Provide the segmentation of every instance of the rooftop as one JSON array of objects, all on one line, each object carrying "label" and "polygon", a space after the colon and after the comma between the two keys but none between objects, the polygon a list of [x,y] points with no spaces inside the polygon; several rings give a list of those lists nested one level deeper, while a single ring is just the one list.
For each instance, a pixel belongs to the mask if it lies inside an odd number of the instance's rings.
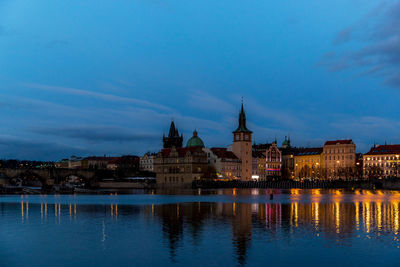
[{"label": "rooftop", "polygon": [[210,149],[218,158],[227,159],[231,159],[238,160],[238,158],[232,151],[228,151],[226,148],[212,148]]},{"label": "rooftop", "polygon": [[331,145],[346,144],[353,144],[353,143],[352,139],[347,139],[349,140],[340,140],[326,141],[324,145],[326,146],[327,145]]},{"label": "rooftop", "polygon": [[400,155],[400,145],[380,145],[382,146],[372,147],[371,150],[367,153],[364,155],[375,155],[392,154],[396,154]]},{"label": "rooftop", "polygon": [[296,154],[296,156],[302,156],[315,155],[319,155],[323,153],[323,148],[321,147],[317,147],[319,148],[307,148],[299,149],[299,150]]}]

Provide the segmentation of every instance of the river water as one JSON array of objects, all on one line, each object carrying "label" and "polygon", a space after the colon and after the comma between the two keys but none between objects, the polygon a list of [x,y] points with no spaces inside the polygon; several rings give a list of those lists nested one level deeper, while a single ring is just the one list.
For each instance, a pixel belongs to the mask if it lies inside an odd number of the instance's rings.
[{"label": "river water", "polygon": [[400,266],[400,193],[393,191],[378,191],[358,190],[354,191],[332,190],[274,190],[272,201],[268,190],[246,189],[228,189],[211,191],[161,192],[138,192],[128,195],[86,195],[0,196],[0,266],[243,266],[351,266]]}]

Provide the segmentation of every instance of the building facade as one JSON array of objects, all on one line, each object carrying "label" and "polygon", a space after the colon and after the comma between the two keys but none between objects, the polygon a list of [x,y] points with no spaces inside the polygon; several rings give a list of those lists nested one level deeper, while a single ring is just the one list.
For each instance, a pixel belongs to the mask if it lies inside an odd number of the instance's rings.
[{"label": "building facade", "polygon": [[154,159],[156,154],[147,153],[142,157],[140,159],[140,169],[141,171],[154,172]]},{"label": "building facade", "polygon": [[393,177],[400,178],[400,145],[383,145],[381,146],[375,146],[371,148],[369,152],[363,155],[363,178],[389,178]]},{"label": "building facade", "polygon": [[253,161],[252,172],[252,176],[253,180],[266,180],[266,155],[265,153],[266,149],[264,152],[258,151],[253,149],[253,156],[252,163]]},{"label": "building facade", "polygon": [[204,174],[208,167],[207,154],[203,151],[204,145],[203,141],[197,136],[197,132],[195,131],[192,138],[188,140],[187,144],[185,148],[179,148],[174,146],[171,148],[165,148],[154,157],[154,168],[156,175],[157,186],[162,187],[190,187],[193,181],[203,178]]},{"label": "building facade", "polygon": [[232,151],[228,151],[227,148],[205,148],[203,149],[207,156],[207,160],[208,164],[212,166],[216,169],[217,173],[217,177],[220,179],[235,180],[240,178],[241,174],[241,161]]},{"label": "building facade", "polygon": [[347,179],[353,176],[355,171],[356,155],[356,147],[352,140],[336,140],[334,141],[327,141],[324,145],[323,149],[324,157],[324,171],[328,179]]},{"label": "building facade", "polygon": [[246,116],[244,110],[243,104],[242,102],[241,110],[239,114],[239,125],[237,129],[233,133],[233,141],[232,150],[235,155],[241,160],[241,174],[240,179],[244,181],[252,180],[252,132],[246,128]]},{"label": "building facade", "polygon": [[282,159],[282,155],[281,152],[277,146],[277,144],[275,140],[267,150],[266,153],[266,178],[280,178],[281,176]]},{"label": "building facade", "polygon": [[324,164],[323,147],[319,148],[306,148],[302,149],[294,156],[295,168],[295,173],[294,175],[296,179],[323,179],[324,177],[323,168]]}]

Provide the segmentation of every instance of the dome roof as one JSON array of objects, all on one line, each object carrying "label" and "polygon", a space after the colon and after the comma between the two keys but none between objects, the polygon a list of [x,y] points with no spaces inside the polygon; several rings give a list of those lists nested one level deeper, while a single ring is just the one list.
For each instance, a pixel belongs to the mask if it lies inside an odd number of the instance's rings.
[{"label": "dome roof", "polygon": [[285,136],[285,140],[282,142],[282,146],[285,147],[287,147],[291,145],[290,140],[290,136],[288,139],[287,136]]},{"label": "dome roof", "polygon": [[198,137],[198,134],[196,130],[193,133],[193,137],[191,137],[188,141],[186,145],[186,147],[205,147],[205,146],[201,138]]}]

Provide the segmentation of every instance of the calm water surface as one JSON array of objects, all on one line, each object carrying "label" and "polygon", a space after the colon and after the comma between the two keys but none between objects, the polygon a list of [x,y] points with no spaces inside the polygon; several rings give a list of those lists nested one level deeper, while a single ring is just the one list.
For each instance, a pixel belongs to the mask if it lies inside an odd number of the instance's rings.
[{"label": "calm water surface", "polygon": [[310,265],[333,266],[400,266],[400,242],[399,238],[400,218],[400,193],[391,191],[358,191],[350,192],[338,190],[274,190],[274,199],[270,200],[268,190],[229,190],[183,192],[180,196],[168,192],[156,192],[129,195],[19,196],[0,196],[0,266],[217,266],[305,266]]}]

